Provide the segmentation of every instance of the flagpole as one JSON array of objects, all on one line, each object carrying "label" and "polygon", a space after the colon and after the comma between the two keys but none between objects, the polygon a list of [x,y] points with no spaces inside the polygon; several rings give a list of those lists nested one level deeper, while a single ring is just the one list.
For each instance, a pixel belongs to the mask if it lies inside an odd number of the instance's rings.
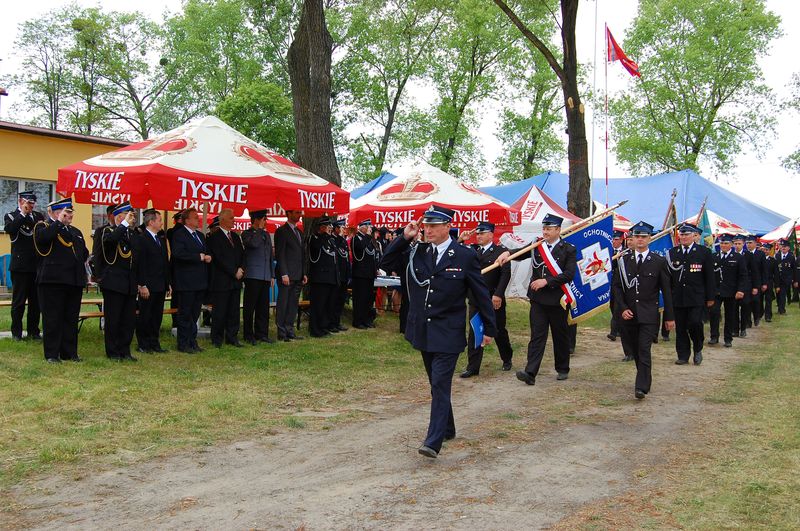
[{"label": "flagpole", "polygon": [[[590,214],[594,209],[594,196],[593,192],[594,184],[594,179],[596,175],[594,172],[595,164],[595,155],[596,139],[595,135],[596,123],[596,108],[592,105],[592,115],[593,113],[591,136],[592,141],[591,162],[590,189]],[[596,0],[595,5],[594,32],[593,72],[593,93],[596,94],[597,70],[596,66],[597,56],[597,40],[598,18],[598,8],[599,0]]]},{"label": "flagpole", "polygon": [[[629,200],[624,200],[614,205],[579,221],[572,225],[559,235],[563,238],[582,229],[596,220],[610,213],[627,203]],[[541,239],[515,252],[508,258],[510,260],[527,253],[540,246],[545,240]],[[482,275],[500,266],[496,262],[481,270]]]},{"label": "flagpole", "polygon": [[[676,223],[670,227],[665,228],[657,234],[651,236],[651,242],[657,240],[672,231],[681,224],[680,223]],[[615,260],[626,254],[632,250],[632,248],[628,247],[613,255],[612,260]]]},{"label": "flagpole", "polygon": [[604,81],[605,111],[604,115],[605,123],[605,205],[608,209],[609,168],[608,155],[609,148],[608,147],[608,69],[608,33],[607,22],[605,25],[605,37],[606,47],[605,45],[606,53],[604,59],[605,83]]},{"label": "flagpole", "polygon": [[701,223],[701,219],[703,214],[705,210],[706,203],[708,198],[706,195],[701,205],[700,210],[695,221],[695,224],[698,225]]},{"label": "flagpole", "polygon": [[[674,201],[677,194],[677,190],[675,187],[673,190],[663,224],[662,225],[662,230],[666,228],[666,227],[669,222],[670,215],[672,211],[674,205]],[[677,214],[676,216],[676,222],[677,220]]]}]

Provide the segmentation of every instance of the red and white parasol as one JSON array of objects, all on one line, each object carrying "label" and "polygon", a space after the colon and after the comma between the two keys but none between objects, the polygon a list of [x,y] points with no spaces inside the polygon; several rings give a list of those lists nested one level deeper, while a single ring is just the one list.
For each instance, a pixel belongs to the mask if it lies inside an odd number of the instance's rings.
[{"label": "red and white parasol", "polygon": [[[712,234],[715,236],[720,234],[741,235],[749,235],[752,234],[737,224],[724,218],[716,213],[708,209],[704,210],[707,214]],[[699,226],[700,221],[696,215],[684,221]]]},{"label": "red and white parasol", "polygon": [[153,207],[165,210],[180,210],[192,207],[213,213],[231,207],[238,216],[246,209],[265,210],[272,216],[280,216],[287,210],[302,210],[311,215],[347,212],[349,204],[349,193],[242,135],[215,117],[210,116],[196,119],[156,137],[59,169],[56,190],[60,195],[73,196],[78,203],[115,204],[128,200],[137,208],[146,208],[151,201]]},{"label": "red and white parasol", "polygon": [[791,238],[792,226],[795,230],[795,237],[800,231],[800,224],[798,223],[798,219],[791,219],[759,238],[760,241],[766,243],[772,243],[780,239],[787,238]]},{"label": "red and white parasol", "polygon": [[348,222],[352,226],[365,219],[371,219],[373,226],[397,228],[419,219],[428,208],[434,204],[455,210],[454,227],[472,229],[480,222],[487,221],[497,225],[519,225],[519,211],[466,183],[434,167],[424,163],[411,165],[391,168],[385,172],[397,176],[357,199],[351,200]]}]

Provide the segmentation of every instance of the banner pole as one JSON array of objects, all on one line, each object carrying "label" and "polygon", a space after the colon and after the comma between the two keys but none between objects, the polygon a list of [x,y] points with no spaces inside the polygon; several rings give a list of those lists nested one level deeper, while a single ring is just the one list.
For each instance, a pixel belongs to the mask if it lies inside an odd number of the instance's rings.
[{"label": "banner pole", "polygon": [[609,177],[609,168],[608,155],[609,151],[608,112],[608,36],[607,22],[605,28],[606,53],[604,62],[605,80],[604,84],[605,108],[604,116],[605,122],[605,205],[608,209]]}]

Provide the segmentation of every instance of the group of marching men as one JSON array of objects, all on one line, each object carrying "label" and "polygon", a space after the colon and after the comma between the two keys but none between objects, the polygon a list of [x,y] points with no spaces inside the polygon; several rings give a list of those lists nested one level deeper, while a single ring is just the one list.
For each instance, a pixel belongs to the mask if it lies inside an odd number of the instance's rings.
[{"label": "group of marching men", "polygon": [[91,245],[73,224],[73,206],[70,198],[50,202],[45,214],[35,210],[37,198],[33,192],[20,192],[17,209],[5,215],[5,231],[11,237],[12,339],[23,340],[23,317],[27,308],[27,339],[42,340],[46,362],[81,361],[78,351],[78,329],[82,298],[88,281],[96,281],[102,293],[105,353],[110,359],[136,361],[131,346],[135,334],[139,353],[165,353],[159,338],[166,299],[171,299],[178,351],[191,354],[204,350],[197,344],[198,322],[204,305],[210,308],[210,334],[212,346],[245,346],[239,339],[240,323],[243,319],[243,340],[251,345],[276,342],[269,334],[270,289],[277,283],[276,340],[288,342],[304,338],[295,333],[300,294],[308,283],[311,336],[320,337],[346,330],[341,318],[349,286],[352,290],[353,326],[358,329],[373,329],[376,315],[374,283],[381,257],[381,242],[373,237],[370,220],[363,220],[350,240],[344,238],[344,221],[321,217],[307,241],[298,225],[303,211],[287,211],[287,222],[277,229],[273,238],[266,230],[266,210],[250,212],[251,227],[239,233],[233,230],[234,211],[224,208],[213,221],[207,234],[201,233],[199,212],[190,208],[174,215],[174,226],[165,230],[161,212],[154,209],[143,210],[141,225],[130,202],[107,207],[107,223],[95,230]]}]

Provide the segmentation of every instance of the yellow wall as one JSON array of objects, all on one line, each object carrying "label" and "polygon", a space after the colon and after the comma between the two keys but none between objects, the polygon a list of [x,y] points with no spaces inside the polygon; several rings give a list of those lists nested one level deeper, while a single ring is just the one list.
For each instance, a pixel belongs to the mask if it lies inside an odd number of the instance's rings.
[{"label": "yellow wall", "polygon": [[[81,141],[0,129],[0,176],[15,179],[49,181],[55,183],[57,179],[57,169],[63,167],[100,154],[119,149],[119,147],[87,141]],[[91,231],[91,205],[76,204],[73,224],[84,234],[84,238],[89,238]],[[8,234],[0,233],[0,255],[10,253],[10,242]],[[37,203],[36,209],[46,214],[46,203]],[[6,216],[4,211],[0,216]]]}]

